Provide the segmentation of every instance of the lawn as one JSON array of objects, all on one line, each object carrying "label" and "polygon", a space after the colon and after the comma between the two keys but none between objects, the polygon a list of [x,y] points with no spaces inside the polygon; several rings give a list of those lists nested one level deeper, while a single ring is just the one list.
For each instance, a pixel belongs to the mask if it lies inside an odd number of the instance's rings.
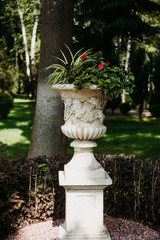
[{"label": "lawn", "polygon": [[34,102],[27,99],[20,98],[16,98],[15,100],[14,98],[14,106],[11,111],[8,117],[8,119],[4,119],[4,120],[0,119],[0,139],[3,143],[7,144],[7,153],[9,158],[23,157],[27,156],[28,151],[30,142],[32,126],[32,123],[34,115]]},{"label": "lawn", "polygon": [[113,154],[117,154],[124,153],[125,155],[134,154],[138,158],[142,159],[149,158],[156,158],[160,159],[160,119],[152,118],[144,118],[140,119],[139,117],[134,116],[107,116],[106,119],[107,132],[102,138],[97,140],[98,146],[99,146],[95,151],[98,153]]},{"label": "lawn", "polygon": [[[136,116],[117,116],[113,115],[113,116],[110,115],[106,117],[105,125],[107,126],[107,131],[105,135],[99,139],[95,140],[99,146],[94,149],[94,153],[103,154],[119,154],[124,153],[125,155],[134,154],[137,158],[141,159],[150,158],[156,159],[156,158],[160,159],[160,119],[152,118],[140,118]],[[69,146],[68,149],[69,154],[73,153],[72,149]],[[71,140],[68,141],[71,142]]]},{"label": "lawn", "polygon": [[[138,158],[143,159],[151,157],[152,158],[160,158],[160,119],[152,118],[144,118],[140,119],[135,116],[106,116],[106,121],[107,131],[105,135],[100,139],[96,140],[98,147],[94,149],[94,152],[101,154],[117,154],[124,153],[125,155],[134,154]],[[16,98],[14,101],[14,107],[11,111],[8,118],[4,120],[0,120],[0,141],[1,141],[7,144],[7,151],[9,158],[11,158],[27,156],[28,151],[31,137],[32,123],[34,115],[34,110],[35,106],[33,102],[27,99]],[[73,153],[73,149],[69,145],[69,143],[73,140],[69,139],[68,142],[68,154],[70,155]]]}]

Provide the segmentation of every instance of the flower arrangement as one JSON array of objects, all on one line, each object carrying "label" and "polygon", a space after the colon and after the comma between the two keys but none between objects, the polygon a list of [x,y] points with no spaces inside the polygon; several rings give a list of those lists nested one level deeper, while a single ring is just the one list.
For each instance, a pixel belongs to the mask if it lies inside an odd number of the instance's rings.
[{"label": "flower arrangement", "polygon": [[52,83],[52,85],[59,83],[60,84],[74,84],[75,91],[78,91],[84,88],[89,88],[92,84],[97,86],[106,97],[107,99],[111,100],[118,97],[123,91],[123,88],[127,92],[132,93],[134,85],[134,77],[131,72],[126,72],[121,68],[116,66],[112,66],[110,62],[105,62],[100,52],[93,54],[91,50],[88,50],[82,53],[82,49],[78,51],[74,56],[71,51],[67,45],[65,45],[69,51],[71,59],[70,62],[65,55],[62,50],[60,50],[63,57],[63,59],[56,57],[62,64],[53,64],[46,68],[46,70],[53,68],[55,70],[48,76],[48,81]]}]

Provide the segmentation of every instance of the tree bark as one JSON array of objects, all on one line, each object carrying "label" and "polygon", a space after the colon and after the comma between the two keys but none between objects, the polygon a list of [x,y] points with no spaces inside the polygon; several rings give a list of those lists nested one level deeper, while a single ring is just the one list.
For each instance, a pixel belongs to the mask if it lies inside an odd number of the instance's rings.
[{"label": "tree bark", "polygon": [[36,110],[33,128],[29,153],[29,159],[38,156],[45,156],[50,157],[58,155],[62,156],[66,156],[66,140],[65,136],[61,133],[61,125],[63,125],[63,104],[58,93],[51,90],[51,86],[47,82],[47,78],[51,71],[43,71],[44,68],[58,61],[52,57],[55,56],[62,57],[60,53],[59,49],[62,49],[65,53],[66,49],[64,43],[71,47],[72,39],[73,11],[73,0],[42,0],[42,25],[41,38],[40,61],[38,83],[37,99],[36,104]]},{"label": "tree bark", "polygon": [[24,24],[23,15],[22,11],[20,7],[20,2],[21,1],[17,0],[18,10],[20,18],[22,31],[24,46],[25,46],[25,50],[26,66],[26,73],[28,77],[30,83],[31,79],[30,65],[30,61],[28,47],[26,33],[25,25]]},{"label": "tree bark", "polygon": [[[128,36],[127,47],[126,56],[125,67],[125,71],[128,71],[129,63],[130,56],[131,50],[131,40]],[[126,101],[126,95],[124,94],[126,94],[125,90],[123,90],[122,97],[122,103],[125,103]]]},{"label": "tree bark", "polygon": [[36,39],[38,24],[39,20],[40,10],[39,10],[35,18],[34,24],[33,27],[32,35],[31,44],[31,65],[32,73],[34,72],[35,58],[35,47]]}]

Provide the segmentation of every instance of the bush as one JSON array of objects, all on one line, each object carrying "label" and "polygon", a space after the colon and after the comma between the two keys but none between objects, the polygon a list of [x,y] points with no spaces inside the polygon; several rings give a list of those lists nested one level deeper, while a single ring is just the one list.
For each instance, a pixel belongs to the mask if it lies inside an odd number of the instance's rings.
[{"label": "bush", "polygon": [[150,107],[150,111],[152,114],[152,116],[156,117],[160,117],[160,104],[155,104]]},{"label": "bush", "polygon": [[7,118],[8,114],[10,110],[13,105],[13,99],[11,95],[6,91],[5,92],[0,89],[0,118],[4,119]]},{"label": "bush", "polygon": [[131,107],[129,103],[127,102],[125,103],[121,103],[119,107],[120,109],[121,114],[126,115],[127,115],[127,114],[131,109]]},{"label": "bush", "polygon": [[122,217],[126,218],[139,219],[145,222],[151,222],[155,224],[160,225],[160,189],[159,190],[160,182],[160,167],[159,160],[148,159],[144,160],[136,160],[134,155],[126,156],[121,154],[119,155],[97,155],[96,158],[102,165],[109,174],[113,181],[112,185],[105,189],[104,194],[104,211],[108,214],[117,217]]},{"label": "bush", "polygon": [[2,237],[13,231],[20,226],[24,226],[25,224],[29,224],[35,221],[43,221],[51,217],[58,218],[64,217],[64,188],[60,187],[58,183],[58,170],[62,170],[66,160],[58,157],[52,158],[40,157],[29,160],[25,158],[20,158],[9,160],[5,154],[5,148],[2,143],[0,146],[0,169],[1,167],[0,182],[1,186],[0,191],[0,227],[1,225],[0,236]]}]

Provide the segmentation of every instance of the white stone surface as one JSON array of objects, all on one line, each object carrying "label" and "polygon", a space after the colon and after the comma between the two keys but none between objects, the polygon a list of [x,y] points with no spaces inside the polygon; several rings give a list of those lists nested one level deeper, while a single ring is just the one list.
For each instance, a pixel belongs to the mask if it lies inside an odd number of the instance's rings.
[{"label": "white stone surface", "polygon": [[83,89],[77,92],[73,89],[73,85],[63,85],[54,85],[54,89],[59,92],[61,96],[65,106],[64,115],[65,124],[61,127],[63,132],[67,137],[76,139],[85,140],[89,140],[99,138],[105,134],[106,130],[106,126],[102,125],[105,117],[103,111],[107,101],[105,97],[94,84],[91,89]]},{"label": "white stone surface", "polygon": [[92,148],[98,145],[92,141],[84,141],[74,140],[71,144],[74,148],[74,155],[70,162],[64,166],[64,171],[59,171],[59,179],[60,185],[65,188],[66,201],[65,214],[65,225],[60,227],[60,232],[61,236],[60,239],[65,240],[74,239],[78,239],[82,240],[87,239],[98,239],[96,240],[104,239],[109,240],[110,238],[109,234],[107,230],[103,224],[103,189],[112,183],[111,179],[94,157]]},{"label": "white stone surface", "polygon": [[98,162],[94,156],[93,151],[93,147],[96,147],[97,145],[95,142],[91,141],[84,141],[76,140],[71,143],[72,148],[73,146],[74,148],[74,154],[72,158],[69,163],[64,166],[64,172],[61,171],[59,174],[60,178],[60,185],[64,186],[75,185],[79,186],[80,185],[99,186],[97,185],[106,186],[112,184],[112,180],[110,178],[107,173]]},{"label": "white stone surface", "polygon": [[89,239],[104,239],[109,240],[110,238],[109,234],[106,228],[103,224],[103,190],[101,189],[97,189],[89,190],[83,186],[80,187],[82,188],[77,190],[75,189],[70,189],[66,188],[66,205],[65,222],[64,226],[60,226],[61,239],[82,239],[80,240]]},{"label": "white stone surface", "polygon": [[73,88],[73,85],[55,85],[54,89],[60,93],[65,106],[65,110],[64,117],[65,123],[62,127],[63,133],[67,136],[75,139],[71,144],[74,149],[74,154],[70,162],[64,166],[64,171],[59,171],[59,184],[65,188],[66,196],[65,219],[65,224],[60,227],[60,240],[67,240],[72,239],[83,240],[87,239],[91,240],[95,239],[98,240],[102,239],[109,240],[111,239],[109,234],[106,228],[103,224],[103,189],[112,184],[112,180],[97,161],[94,156],[93,152],[93,148],[97,146],[97,144],[90,140],[98,138],[105,134],[107,128],[103,125],[104,117],[103,110],[106,103],[106,98],[101,94],[99,89],[94,85],[89,89],[83,89],[77,93]]}]

